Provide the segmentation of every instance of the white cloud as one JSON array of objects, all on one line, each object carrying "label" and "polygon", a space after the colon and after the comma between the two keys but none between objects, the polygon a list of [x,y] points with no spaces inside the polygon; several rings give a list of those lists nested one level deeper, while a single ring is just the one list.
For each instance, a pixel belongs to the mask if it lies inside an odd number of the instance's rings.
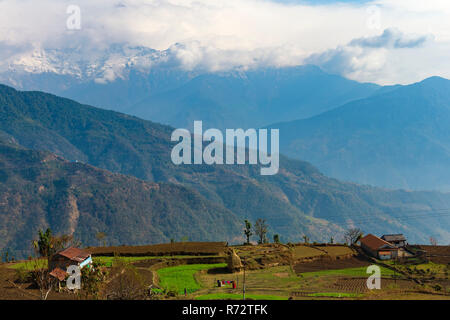
[{"label": "white cloud", "polygon": [[[204,68],[210,70],[222,70],[235,67],[254,67],[264,65],[278,66],[303,64],[315,57],[328,55],[330,59],[321,61],[326,68],[358,80],[386,83],[400,82],[405,83],[417,81],[433,72],[446,77],[450,77],[446,54],[450,40],[450,3],[446,0],[430,0],[425,3],[420,0],[377,0],[362,4],[345,4],[311,5],[258,0],[95,0],[42,0],[38,1],[26,0],[0,0],[0,52],[0,58],[4,56],[8,47],[8,61],[2,61],[5,65],[20,58],[30,61],[32,53],[43,48],[64,49],[72,51],[83,59],[94,59],[102,56],[102,51],[116,43],[126,43],[132,46],[144,46],[159,50],[164,50],[186,69]],[[66,30],[67,9],[68,4],[78,4],[81,9],[81,31]],[[98,81],[109,81],[120,75],[125,63],[119,59],[111,61],[111,66]],[[393,34],[383,34],[383,30],[398,30]],[[143,66],[150,67],[152,63],[140,60]],[[431,58],[440,60],[428,63]]]},{"label": "white cloud", "polygon": [[[383,33],[377,36],[358,38],[351,41],[346,45],[331,49],[321,53],[314,54],[307,58],[304,62],[320,66],[325,70],[332,73],[341,74],[353,79],[368,82],[379,82],[379,79],[383,79],[383,83],[388,84],[402,83],[409,82],[413,79],[419,80],[434,75],[450,70],[450,63],[445,58],[449,44],[437,43],[431,35],[411,35],[405,34],[395,29],[386,29]],[[436,61],[441,62],[436,66]]]}]

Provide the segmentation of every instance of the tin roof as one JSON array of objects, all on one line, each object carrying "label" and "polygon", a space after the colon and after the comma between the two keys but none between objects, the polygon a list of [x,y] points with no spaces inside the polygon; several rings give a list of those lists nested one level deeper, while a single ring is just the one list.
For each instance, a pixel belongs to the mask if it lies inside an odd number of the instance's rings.
[{"label": "tin roof", "polygon": [[73,261],[80,262],[81,262],[87,259],[90,255],[90,253],[84,250],[78,248],[72,247],[70,247],[66,249],[57,253],[57,255],[60,255],[65,257]]},{"label": "tin roof", "polygon": [[63,281],[66,277],[67,276],[67,272],[57,267],[51,271],[50,274],[52,276],[58,279],[59,281]]},{"label": "tin roof", "polygon": [[404,235],[402,234],[390,234],[386,235],[383,235],[381,238],[386,241],[390,242],[391,241],[406,241],[406,239]]},{"label": "tin roof", "polygon": [[363,244],[370,249],[375,251],[381,249],[396,249],[393,245],[386,241],[382,239],[371,234],[369,234],[359,240],[361,244]]}]

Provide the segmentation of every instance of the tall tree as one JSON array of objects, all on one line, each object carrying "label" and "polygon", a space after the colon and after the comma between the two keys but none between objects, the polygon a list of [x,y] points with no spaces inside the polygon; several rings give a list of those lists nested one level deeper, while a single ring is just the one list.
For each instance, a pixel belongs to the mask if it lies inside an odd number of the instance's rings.
[{"label": "tall tree", "polygon": [[305,244],[309,243],[309,237],[306,235],[305,235],[301,238],[303,238]]},{"label": "tall tree", "polygon": [[246,244],[250,244],[250,238],[253,234],[251,230],[252,227],[250,222],[247,220],[243,221],[245,222],[245,226],[244,233],[246,237],[247,241],[246,239]]},{"label": "tall tree", "polygon": [[261,244],[266,243],[267,241],[266,236],[268,229],[265,219],[262,219],[260,218],[256,220],[254,230],[255,228],[255,233],[259,238],[258,243]]},{"label": "tall tree", "polygon": [[40,229],[38,232],[39,239],[34,241],[33,240],[33,245],[36,252],[42,257],[50,257],[54,252],[52,237],[52,232],[50,228],[46,228],[48,229],[44,232]]},{"label": "tall tree", "polygon": [[275,234],[273,237],[274,243],[278,243],[276,244],[280,243],[280,238],[278,234]]}]

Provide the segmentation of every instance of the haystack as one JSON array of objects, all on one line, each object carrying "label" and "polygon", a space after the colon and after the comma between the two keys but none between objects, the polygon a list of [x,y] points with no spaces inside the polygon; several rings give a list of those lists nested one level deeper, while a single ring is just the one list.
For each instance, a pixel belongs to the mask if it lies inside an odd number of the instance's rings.
[{"label": "haystack", "polygon": [[235,253],[234,249],[231,249],[228,256],[227,262],[229,271],[232,272],[239,272],[242,270],[243,266],[243,265],[239,256]]}]

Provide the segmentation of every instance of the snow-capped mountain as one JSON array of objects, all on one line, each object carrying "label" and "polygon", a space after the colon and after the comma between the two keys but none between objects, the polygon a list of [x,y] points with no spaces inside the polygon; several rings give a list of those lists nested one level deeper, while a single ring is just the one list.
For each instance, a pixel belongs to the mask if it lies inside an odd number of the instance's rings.
[{"label": "snow-capped mountain", "polygon": [[115,44],[104,50],[92,50],[80,48],[71,50],[67,49],[44,49],[38,46],[28,52],[13,56],[0,63],[0,82],[24,90],[40,90],[75,99],[84,103],[126,112],[128,107],[138,102],[146,96],[177,87],[187,81],[194,76],[196,72],[186,71],[181,69],[174,53],[175,47],[162,51],[140,46],[136,47],[125,45]]}]

